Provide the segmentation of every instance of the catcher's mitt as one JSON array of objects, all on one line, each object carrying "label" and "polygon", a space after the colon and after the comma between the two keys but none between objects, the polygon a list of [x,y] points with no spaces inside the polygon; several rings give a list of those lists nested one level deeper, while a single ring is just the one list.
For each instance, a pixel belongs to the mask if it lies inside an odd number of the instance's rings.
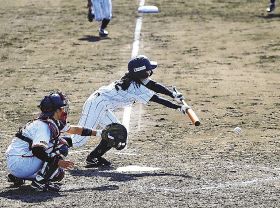
[{"label": "catcher's mitt", "polygon": [[102,130],[101,137],[101,138],[107,141],[109,146],[114,147],[118,150],[119,150],[123,149],[126,145],[127,141],[127,129],[121,124],[117,123],[113,123],[108,125]]}]

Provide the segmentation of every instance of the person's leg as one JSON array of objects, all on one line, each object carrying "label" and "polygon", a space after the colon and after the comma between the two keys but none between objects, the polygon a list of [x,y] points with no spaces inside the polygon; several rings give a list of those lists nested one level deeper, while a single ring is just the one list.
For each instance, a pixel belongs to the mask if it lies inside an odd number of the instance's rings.
[{"label": "person's leg", "polygon": [[92,9],[94,12],[95,20],[99,22],[102,21],[103,17],[104,19],[103,14],[102,7],[101,3],[103,3],[99,0],[92,0]]},{"label": "person's leg", "polygon": [[[78,125],[87,128],[92,129],[96,129],[99,123],[103,118],[106,113],[106,104],[103,100],[102,96],[95,95],[88,98],[83,107],[82,113]],[[88,136],[73,135],[71,138],[72,138],[73,147],[79,147],[85,144],[90,137]]]},{"label": "person's leg", "polygon": [[267,9],[268,14],[269,13],[272,13],[275,9],[276,8],[275,1],[276,0],[270,0],[270,3]]},{"label": "person's leg", "polygon": [[8,182],[12,182],[14,186],[20,186],[24,184],[26,179],[27,180],[32,180],[35,178],[35,174],[39,171],[42,166],[42,161],[35,157],[31,157],[13,156],[8,156],[7,159],[7,166],[9,174],[8,175]]},{"label": "person's leg", "polygon": [[101,37],[105,37],[108,36],[108,31],[105,30],[105,27],[106,29],[111,19],[112,15],[112,5],[111,0],[102,0],[101,3],[101,5],[103,16],[102,22],[99,30],[99,34]]},{"label": "person's leg", "polygon": [[[107,141],[103,140],[101,140],[97,147],[89,154],[86,161],[87,161],[87,166],[85,167],[96,167],[109,166],[112,164],[104,158],[102,156],[112,148],[112,147],[109,146]],[[120,122],[116,116],[109,110],[108,109],[106,113],[104,116],[100,121],[99,126],[103,128],[105,128],[106,125],[113,123],[120,123]]]}]

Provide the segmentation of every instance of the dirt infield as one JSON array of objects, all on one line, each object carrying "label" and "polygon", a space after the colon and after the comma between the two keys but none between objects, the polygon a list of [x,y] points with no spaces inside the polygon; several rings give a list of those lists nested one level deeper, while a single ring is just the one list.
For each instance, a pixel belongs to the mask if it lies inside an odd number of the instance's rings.
[{"label": "dirt infield", "polygon": [[[109,38],[103,39],[98,38],[98,22],[88,23],[86,3],[76,0],[63,1],[51,0],[42,1],[28,0],[0,1],[2,8],[0,18],[0,81],[1,85],[0,108],[0,165],[0,207],[211,207],[280,207],[280,150],[280,83],[280,40],[279,35],[280,7],[272,17],[264,13],[268,1],[236,0],[227,1],[215,0],[182,0],[170,1],[164,0],[152,1],[146,0],[146,5],[156,5],[161,10],[159,14],[145,14],[143,20],[139,53],[146,55],[159,62],[159,66],[152,78],[169,86],[175,85],[185,96],[187,101],[199,115],[202,125],[195,128],[188,118],[176,111],[168,109],[152,103],[142,107],[135,105],[131,119],[128,149],[120,152],[114,150],[107,153],[106,158],[113,162],[114,168],[106,170],[86,169],[84,161],[88,153],[99,141],[93,137],[84,147],[71,150],[69,158],[76,163],[75,170],[68,171],[60,193],[37,193],[30,188],[29,183],[18,189],[11,187],[6,178],[5,151],[17,129],[38,113],[37,104],[41,97],[52,90],[59,89],[67,93],[71,100],[70,123],[77,124],[84,100],[97,88],[121,77],[126,70],[127,62],[130,58],[139,1],[113,0],[113,18],[108,27],[110,33]],[[117,168],[133,166],[160,168],[158,170],[137,172],[122,172]],[[237,134],[232,131],[236,127],[240,127],[243,133]],[[116,112],[121,118],[123,112]]]}]

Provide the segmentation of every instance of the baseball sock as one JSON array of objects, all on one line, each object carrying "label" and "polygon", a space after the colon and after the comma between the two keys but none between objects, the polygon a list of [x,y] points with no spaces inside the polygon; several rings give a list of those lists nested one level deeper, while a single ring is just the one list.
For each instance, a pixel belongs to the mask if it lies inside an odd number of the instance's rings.
[{"label": "baseball sock", "polygon": [[110,19],[103,19],[101,25],[100,29],[101,27],[101,29],[105,29],[109,23],[110,21]]},{"label": "baseball sock", "polygon": [[113,147],[108,146],[108,142],[104,140],[101,140],[101,141],[97,147],[88,155],[88,158],[97,158],[102,156],[103,155]]}]

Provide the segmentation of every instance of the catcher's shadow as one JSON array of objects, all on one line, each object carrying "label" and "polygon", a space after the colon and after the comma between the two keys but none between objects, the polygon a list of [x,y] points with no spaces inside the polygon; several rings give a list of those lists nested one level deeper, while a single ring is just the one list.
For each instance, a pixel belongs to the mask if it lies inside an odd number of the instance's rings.
[{"label": "catcher's shadow", "polygon": [[100,40],[111,39],[108,37],[103,37],[88,35],[84,35],[84,37],[77,39],[81,41],[95,42],[102,41]]},{"label": "catcher's shadow", "polygon": [[107,185],[95,187],[78,187],[70,188],[66,186],[65,184],[60,192],[43,192],[34,190],[34,189],[27,185],[24,186],[18,187],[11,187],[6,190],[3,190],[0,194],[0,198],[5,198],[13,200],[17,200],[28,203],[35,203],[47,201],[57,197],[65,197],[66,193],[70,193],[84,191],[112,191],[117,190],[120,188],[118,186],[114,185]]},{"label": "catcher's shadow", "polygon": [[192,176],[184,174],[177,174],[161,172],[157,173],[156,172],[150,173],[144,172],[146,173],[123,173],[107,170],[104,171],[104,169],[88,169],[84,170],[73,170],[69,171],[70,174],[74,176],[78,176],[95,177],[103,177],[110,178],[109,181],[113,181],[124,182],[128,181],[137,180],[138,178],[145,177],[153,176],[157,177],[166,176],[172,176],[186,178],[190,179],[193,178]]},{"label": "catcher's shadow", "polygon": [[16,187],[11,187],[6,190],[2,190],[0,193],[0,198],[5,198],[14,200],[18,200],[23,202],[32,203],[36,203],[49,200],[57,197],[61,197],[64,195],[62,195],[58,192],[40,192],[35,190],[29,186],[25,185],[26,186]]}]

